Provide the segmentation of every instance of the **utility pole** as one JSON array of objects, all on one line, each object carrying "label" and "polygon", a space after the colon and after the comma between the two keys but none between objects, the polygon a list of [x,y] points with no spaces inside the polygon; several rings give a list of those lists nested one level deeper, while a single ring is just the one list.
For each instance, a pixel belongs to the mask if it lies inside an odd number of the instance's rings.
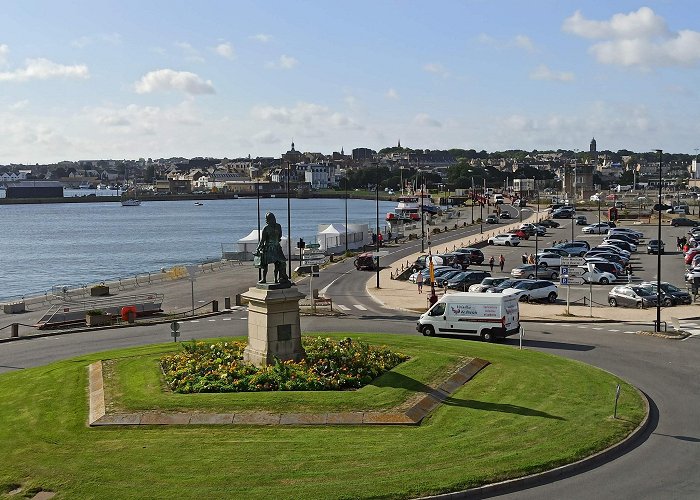
[{"label": "utility pole", "polygon": [[658,180],[659,184],[658,189],[658,202],[657,206],[658,210],[658,229],[657,236],[658,240],[657,253],[657,303],[656,326],[656,331],[661,332],[660,324],[661,320],[661,256],[662,252],[661,247],[661,230],[662,208],[662,150],[658,149],[657,151],[659,155],[659,165]]}]

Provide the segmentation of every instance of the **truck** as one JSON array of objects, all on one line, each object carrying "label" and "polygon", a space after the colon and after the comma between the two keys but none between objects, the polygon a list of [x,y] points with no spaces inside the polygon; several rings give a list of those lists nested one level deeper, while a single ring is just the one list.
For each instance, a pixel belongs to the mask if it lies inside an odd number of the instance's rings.
[{"label": "truck", "polygon": [[518,333],[520,329],[518,296],[514,293],[492,294],[486,294],[475,292],[459,292],[444,295],[418,319],[416,329],[425,336],[444,335],[478,335],[483,341],[491,342]]}]

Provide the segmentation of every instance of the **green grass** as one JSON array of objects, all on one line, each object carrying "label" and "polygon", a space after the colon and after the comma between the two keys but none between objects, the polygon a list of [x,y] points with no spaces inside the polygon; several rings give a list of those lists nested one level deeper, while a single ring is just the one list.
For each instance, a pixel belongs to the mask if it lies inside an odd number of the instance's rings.
[{"label": "green grass", "polygon": [[[539,471],[586,456],[624,437],[643,417],[643,405],[635,390],[615,377],[587,365],[541,353],[497,345],[449,339],[356,334],[365,340],[383,344],[416,357],[399,368],[411,371],[413,381],[438,376],[440,370],[431,366],[417,367],[419,358],[481,357],[492,362],[419,426],[257,427],[199,427],[87,428],[87,364],[98,359],[121,359],[122,368],[146,367],[139,376],[130,373],[119,382],[126,388],[160,383],[146,364],[130,364],[138,359],[149,360],[173,348],[173,344],[141,347],[86,356],[0,376],[0,495],[13,484],[59,492],[59,498],[347,498],[363,497],[402,498],[454,490]],[[404,377],[394,377],[387,392],[380,384],[342,395],[355,397],[364,390],[378,398],[411,388]],[[303,392],[293,403],[321,409],[340,396],[312,397]],[[617,420],[611,418],[615,384],[622,386]],[[268,394],[264,404],[284,410],[289,401]],[[129,405],[143,404],[143,394],[123,396]],[[229,403],[209,400],[213,408]]]}]

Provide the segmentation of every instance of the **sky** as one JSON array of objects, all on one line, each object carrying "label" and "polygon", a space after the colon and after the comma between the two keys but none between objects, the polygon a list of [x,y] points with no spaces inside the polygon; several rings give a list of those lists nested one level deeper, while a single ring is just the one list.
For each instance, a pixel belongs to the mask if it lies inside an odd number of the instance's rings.
[{"label": "sky", "polygon": [[557,149],[586,150],[594,136],[599,150],[663,151],[696,154],[700,145],[700,6],[696,0],[620,1],[517,0],[405,1],[372,0],[222,1],[80,1],[4,0],[0,5],[0,163],[51,163],[64,160],[193,157],[281,156],[294,141],[297,150],[322,153],[366,147],[376,150],[397,144],[414,149],[539,150]]}]

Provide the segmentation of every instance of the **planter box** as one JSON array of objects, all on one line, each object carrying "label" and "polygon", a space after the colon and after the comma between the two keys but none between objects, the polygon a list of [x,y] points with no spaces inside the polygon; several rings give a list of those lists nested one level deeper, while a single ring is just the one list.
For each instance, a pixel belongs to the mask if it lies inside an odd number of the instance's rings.
[{"label": "planter box", "polygon": [[3,305],[3,310],[5,314],[13,314],[22,313],[26,312],[26,306],[24,301],[16,301],[18,302],[7,303]]},{"label": "planter box", "polygon": [[90,291],[90,295],[93,296],[105,296],[109,295],[109,287],[105,285],[99,285],[91,287]]},{"label": "planter box", "polygon": [[110,325],[112,322],[112,315],[86,315],[86,324],[91,327],[100,326]]}]

